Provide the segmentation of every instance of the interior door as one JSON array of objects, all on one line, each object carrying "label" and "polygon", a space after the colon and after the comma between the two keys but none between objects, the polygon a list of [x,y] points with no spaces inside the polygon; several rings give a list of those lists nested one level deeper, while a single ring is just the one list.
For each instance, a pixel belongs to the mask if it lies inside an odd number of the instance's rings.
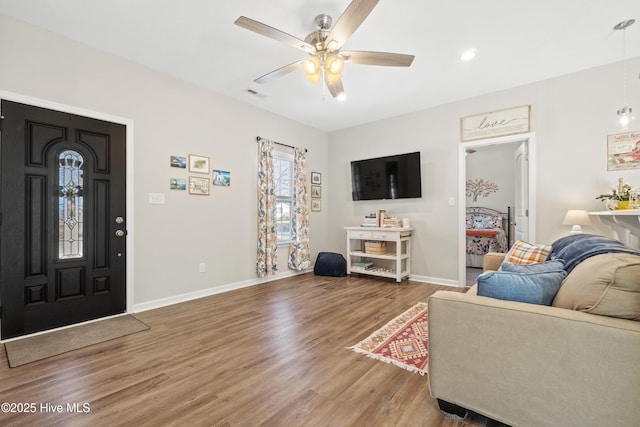
[{"label": "interior door", "polygon": [[529,241],[529,203],[528,205],[529,196],[528,187],[529,171],[527,147],[526,141],[519,145],[514,154],[515,168],[515,201],[516,199],[514,217],[515,215],[515,229],[514,227],[515,240],[520,240]]},{"label": "interior door", "polygon": [[123,125],[3,100],[1,106],[3,119],[0,137],[1,174],[0,211],[0,278],[1,334],[4,339],[124,312],[126,308],[126,135]]}]

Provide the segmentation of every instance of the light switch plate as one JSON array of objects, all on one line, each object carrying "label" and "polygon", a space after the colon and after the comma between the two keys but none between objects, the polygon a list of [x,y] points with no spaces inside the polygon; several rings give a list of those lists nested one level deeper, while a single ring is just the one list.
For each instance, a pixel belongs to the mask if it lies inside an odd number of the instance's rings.
[{"label": "light switch plate", "polygon": [[149,193],[148,198],[149,203],[152,204],[165,204],[165,195],[162,193]]}]

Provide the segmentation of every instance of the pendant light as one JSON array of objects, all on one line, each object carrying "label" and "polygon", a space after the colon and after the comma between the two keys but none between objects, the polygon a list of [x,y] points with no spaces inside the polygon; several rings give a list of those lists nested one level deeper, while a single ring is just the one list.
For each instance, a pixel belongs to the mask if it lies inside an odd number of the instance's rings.
[{"label": "pendant light", "polygon": [[635,22],[634,18],[629,20],[623,21],[613,26],[614,30],[622,30],[623,34],[623,66],[624,70],[623,79],[623,96],[624,106],[617,111],[618,121],[618,125],[623,129],[627,129],[631,122],[636,118],[633,114],[632,108],[627,105],[626,94],[627,72],[626,43],[626,29]]}]

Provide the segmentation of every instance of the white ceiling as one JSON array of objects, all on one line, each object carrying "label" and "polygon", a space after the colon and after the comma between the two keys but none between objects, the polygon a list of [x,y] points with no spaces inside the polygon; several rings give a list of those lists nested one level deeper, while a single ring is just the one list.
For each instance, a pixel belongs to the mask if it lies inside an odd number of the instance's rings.
[{"label": "white ceiling", "polygon": [[[264,85],[253,83],[254,79],[275,69],[305,57],[306,53],[234,25],[234,21],[242,14],[302,39],[314,29],[313,18],[320,13],[328,13],[336,21],[351,0],[0,0],[0,12],[240,100],[326,131],[331,131],[390,117],[622,60],[623,56],[623,33],[612,29],[618,22],[632,18],[638,21],[626,30],[627,58],[640,56],[640,0],[478,0],[438,1],[416,0],[382,0],[344,46],[347,50],[371,50],[412,54],[416,57],[411,68],[384,67],[346,64],[342,75],[348,101],[335,101],[322,87],[308,83],[301,70]],[[458,57],[467,48],[478,49],[476,60],[461,62]],[[638,70],[630,70],[631,77],[637,81]],[[250,95],[246,89],[258,91],[262,96]]]}]

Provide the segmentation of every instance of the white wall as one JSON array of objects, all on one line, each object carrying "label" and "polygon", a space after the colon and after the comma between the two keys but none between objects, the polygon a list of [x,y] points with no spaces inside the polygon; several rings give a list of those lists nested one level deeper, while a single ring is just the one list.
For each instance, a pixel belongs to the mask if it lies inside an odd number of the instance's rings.
[{"label": "white wall", "polygon": [[[640,169],[608,173],[606,162],[606,135],[621,132],[615,126],[616,114],[623,101],[620,81],[623,71],[621,62],[512,89],[473,98],[362,126],[331,133],[329,155],[331,162],[330,232],[335,251],[344,251],[342,226],[358,224],[362,215],[371,210],[386,209],[391,213],[410,218],[415,229],[412,274],[438,282],[449,283],[458,281],[459,227],[465,226],[457,221],[458,206],[448,206],[448,199],[457,195],[460,184],[458,176],[459,122],[460,117],[522,105],[531,105],[532,130],[536,136],[536,219],[537,241],[550,243],[568,233],[569,228],[561,224],[567,209],[603,210],[603,204],[595,199],[620,177],[635,186],[640,186]],[[420,150],[422,154],[423,198],[415,201],[388,201],[363,204],[350,201],[349,161],[358,159]],[[627,101],[630,106],[640,106],[640,80],[633,78],[628,85]],[[638,76],[640,58],[628,59],[629,76]],[[611,235],[607,227],[598,225],[584,228],[586,232]],[[640,130],[640,120],[636,120],[632,130]]]},{"label": "white wall", "polygon": [[519,144],[517,143],[511,143],[485,147],[478,147],[476,152],[465,157],[467,180],[473,180],[482,179],[497,185],[498,190],[485,197],[481,196],[477,196],[477,201],[473,202],[473,197],[466,197],[466,206],[479,206],[491,208],[503,212],[507,212],[507,207],[514,208],[515,198],[515,170],[514,153]]},{"label": "white wall", "polygon": [[[134,240],[134,302],[139,306],[166,298],[210,292],[220,288],[256,282],[255,264],[257,231],[257,135],[284,143],[308,148],[308,171],[326,172],[328,163],[325,133],[167,76],[0,14],[0,90],[129,119],[134,122],[134,224],[129,223],[129,238]],[[169,179],[174,176],[187,178],[189,172],[169,167],[170,155],[188,156],[189,152],[210,157],[212,168],[231,171],[231,188],[213,187],[211,196],[195,196],[169,190]],[[327,246],[327,210],[310,213],[312,256]],[[166,194],[166,205],[152,205],[147,202],[149,192]],[[281,271],[286,271],[286,247],[279,250]],[[206,263],[206,274],[197,273],[199,262]]]},{"label": "white wall", "polygon": [[[618,63],[327,134],[91,48],[0,14],[0,89],[133,120],[135,125],[134,170],[135,221],[131,237],[135,242],[135,302],[139,304],[255,281],[256,199],[256,135],[309,148],[308,170],[323,173],[322,212],[311,214],[311,241],[313,256],[320,251],[345,252],[344,226],[358,225],[364,215],[379,208],[410,219],[416,230],[413,248],[413,274],[438,283],[458,284],[459,228],[457,198],[459,187],[458,154],[460,117],[521,105],[532,105],[532,130],[536,133],[537,241],[551,242],[569,231],[561,223],[567,208],[603,209],[595,197],[620,178],[640,186],[640,171],[606,172],[606,135],[617,132],[614,112],[622,106],[621,84],[622,63]],[[422,199],[379,202],[351,202],[349,161],[412,151],[422,152]],[[211,156],[213,167],[232,171],[230,189],[214,188],[211,197],[189,196],[168,191],[168,180],[176,173],[168,165],[169,156],[192,153]],[[640,80],[635,79],[628,85],[628,104],[640,109]],[[166,205],[148,205],[148,192],[164,192],[167,197]],[[629,75],[638,76],[640,57],[628,60]],[[197,268],[199,262],[206,262],[208,272],[199,275]],[[605,227],[594,227],[589,231],[610,233]],[[450,196],[455,198],[455,207],[448,204]]]}]

